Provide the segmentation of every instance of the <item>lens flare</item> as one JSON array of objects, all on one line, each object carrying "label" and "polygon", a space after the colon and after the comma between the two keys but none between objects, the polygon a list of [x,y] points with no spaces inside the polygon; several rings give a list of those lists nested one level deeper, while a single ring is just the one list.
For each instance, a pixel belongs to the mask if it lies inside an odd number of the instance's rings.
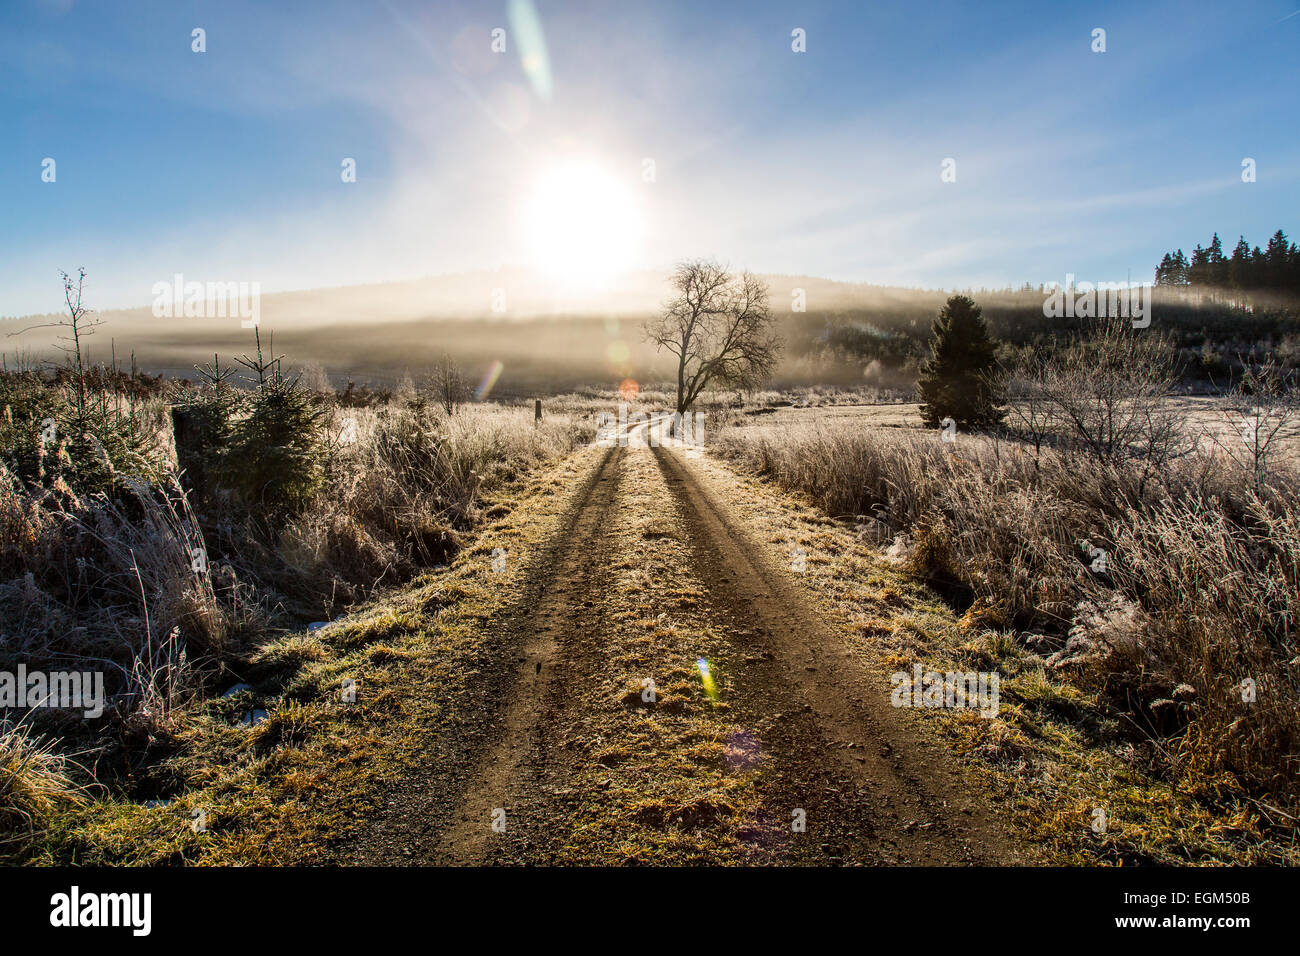
[{"label": "lens flare", "polygon": [[552,78],[545,38],[538,12],[531,0],[508,0],[507,15],[520,55],[521,65],[535,93],[544,101],[550,102],[552,94]]},{"label": "lens flare", "polygon": [[475,391],[475,400],[484,401],[490,394],[504,368],[502,361],[496,360],[489,367]]},{"label": "lens flare", "polygon": [[711,700],[716,702],[719,696],[715,681],[712,675],[709,662],[704,658],[697,659],[697,664],[702,680],[702,686],[706,694]]}]

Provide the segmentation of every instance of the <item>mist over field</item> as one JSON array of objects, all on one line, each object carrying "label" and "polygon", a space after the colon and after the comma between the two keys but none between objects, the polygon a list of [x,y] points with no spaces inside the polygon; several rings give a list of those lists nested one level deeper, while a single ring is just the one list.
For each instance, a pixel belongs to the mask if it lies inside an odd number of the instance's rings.
[{"label": "mist over field", "polygon": [[[622,277],[617,289],[566,295],[563,285],[523,268],[392,283],[260,295],[260,329],[291,369],[317,365],[340,387],[351,381],[389,388],[405,377],[419,378],[447,354],[476,382],[500,365],[492,391],[497,397],[523,398],[567,392],[582,387],[614,387],[628,379],[645,386],[665,382],[675,374],[671,361],[645,340],[641,325],[660,310],[669,293],[668,272],[641,272]],[[766,275],[784,350],[770,383],[778,387],[826,386],[906,389],[926,351],[932,317],[949,294],[944,290],[877,286],[804,276]],[[235,315],[158,317],[144,307],[97,312],[104,324],[87,346],[93,359],[129,366],[132,356],[141,372],[193,379],[195,365],[217,353],[238,355],[252,348],[252,334]],[[1209,287],[1189,290],[1166,286],[1154,290],[1155,323],[1192,357],[1208,343],[1229,357],[1261,340],[1281,342],[1300,331],[1300,322],[1287,295]],[[1052,290],[1026,285],[1019,289],[975,290],[998,337],[1009,344],[1059,343],[1085,326],[1084,320],[1046,316],[1044,306]],[[54,314],[3,319],[0,353],[13,360],[59,361],[59,329],[40,326],[58,319]],[[215,314],[217,303],[208,299],[204,308]],[[1190,370],[1189,383],[1198,382],[1196,369]]]},{"label": "mist over field", "polygon": [[[350,380],[390,386],[406,375],[418,376],[447,352],[471,374],[484,374],[498,361],[504,366],[495,389],[497,394],[556,393],[582,386],[614,386],[628,378],[647,384],[668,379],[674,370],[641,335],[642,321],[658,312],[669,291],[667,271],[622,276],[616,290],[565,296],[563,286],[523,269],[397,283],[268,294],[261,297],[260,326],[293,367],[315,362],[340,384]],[[809,314],[789,313],[787,335],[805,340],[803,362],[793,359],[777,374],[780,383],[811,384],[826,375],[828,384],[877,384],[861,380],[869,355],[859,368],[854,355],[813,354],[818,338],[825,339],[833,319],[838,326],[877,319],[882,330],[920,336],[912,317],[896,315],[898,306],[913,305],[919,310],[941,300],[940,293],[878,288],[806,277],[765,277],[778,288],[799,289],[816,304]],[[214,352],[237,354],[250,348],[251,334],[236,317],[156,317],[146,308],[99,313],[105,324],[91,348],[113,347],[123,363],[133,354],[141,371],[191,378],[195,361]],[[25,352],[37,360],[58,359],[58,330],[35,328],[5,340],[6,351]],[[38,325],[54,316],[31,316],[8,321],[8,331]],[[493,293],[499,294],[500,308],[493,310]]]}]

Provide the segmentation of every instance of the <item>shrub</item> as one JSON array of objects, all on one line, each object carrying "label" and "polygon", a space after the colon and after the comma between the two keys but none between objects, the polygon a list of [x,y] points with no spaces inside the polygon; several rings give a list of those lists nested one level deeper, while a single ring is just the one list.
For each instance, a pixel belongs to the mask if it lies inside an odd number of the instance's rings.
[{"label": "shrub", "polygon": [[118,493],[124,479],[157,479],[163,471],[157,460],[157,445],[150,430],[145,427],[129,399],[113,391],[87,391],[79,410],[66,381],[31,372],[27,373],[0,373],[0,446],[6,468],[20,480],[50,489],[62,484],[76,493]]},{"label": "shrub", "polygon": [[1076,337],[1053,354],[1032,354],[1011,371],[1014,397],[1012,419],[1022,437],[1029,439],[1038,448],[1045,440],[1074,449],[1106,466],[1139,460],[1150,470],[1160,470],[1172,459],[1186,451],[1179,419],[1169,402],[1178,384],[1176,354],[1168,338],[1149,329],[1135,330],[1126,318],[1100,319],[1091,335]]},{"label": "shrub", "polygon": [[270,524],[302,511],[318,488],[322,477],[320,412],[312,396],[294,380],[287,380],[277,374],[260,387],[251,401],[248,414],[234,424],[227,449],[221,457],[220,482],[223,488],[230,489],[249,510],[256,509]]},{"label": "shrub", "polygon": [[244,395],[228,383],[231,370],[221,368],[218,358],[214,356],[213,364],[199,367],[199,372],[207,381],[203,387],[174,391],[172,406],[172,433],[177,461],[184,487],[197,502],[204,502],[211,496],[222,462],[234,434],[234,421],[243,404]]}]

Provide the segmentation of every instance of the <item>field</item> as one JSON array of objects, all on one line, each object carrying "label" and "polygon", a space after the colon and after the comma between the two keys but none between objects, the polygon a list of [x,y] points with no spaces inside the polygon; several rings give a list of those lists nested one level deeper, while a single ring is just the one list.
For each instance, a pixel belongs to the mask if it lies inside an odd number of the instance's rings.
[{"label": "field", "polygon": [[[871,403],[879,389],[832,386],[708,395],[702,440],[685,444],[665,432],[668,389],[588,389],[545,398],[539,423],[530,403],[470,402],[467,382],[444,373],[374,394],[304,387],[257,352],[254,385],[235,390],[217,371],[201,386],[99,369],[80,399],[75,378],[30,371],[5,374],[0,566],[5,668],[105,670],[110,707],[95,721],[50,709],[11,714],[0,748],[0,807],[9,858],[25,862],[146,863],[1293,863],[1295,839],[1300,512],[1295,499],[1298,427],[1281,400],[1260,419],[1261,394],[1171,395],[1124,405],[1173,428],[1143,454],[1101,459],[1072,439],[1069,425],[951,436],[924,426],[917,403]],[[897,674],[998,674],[995,710],[898,705]],[[80,418],[116,442],[41,437],[42,423]],[[1042,395],[1011,400],[1007,422],[1038,422]],[[1242,424],[1276,421],[1264,457],[1244,440]],[[647,417],[607,431],[620,403]]]},{"label": "field", "polygon": [[[872,434],[884,429],[902,429],[915,435],[928,434],[922,420],[919,404],[914,402],[893,402],[885,404],[816,404],[818,397],[814,394],[810,405],[808,391],[791,392],[789,397],[762,402],[729,419],[730,433],[749,441],[765,438],[781,444],[812,432],[827,434]],[[1163,406],[1181,422],[1188,434],[1202,438],[1209,445],[1237,436],[1241,415],[1220,397],[1205,395],[1168,398]],[[1286,460],[1300,463],[1300,422],[1289,420],[1278,436],[1279,454]],[[856,396],[851,395],[841,401],[862,401]]]},{"label": "field", "polygon": [[[1287,215],[1300,207],[1298,0],[1232,4],[816,3],[350,2],[185,4],[27,0],[0,6],[4,58],[0,289],[0,884],[0,923],[19,931],[190,945],[214,906],[254,945],[370,944],[459,924],[560,941],[572,898],[591,936],[666,938],[664,912],[759,934],[778,921],[806,930],[960,940],[1009,926],[1012,938],[1115,937],[1145,928],[1235,934],[1286,922],[1300,855],[1300,244]],[[676,908],[638,887],[649,868],[672,880]],[[752,881],[799,884],[765,912]]]}]

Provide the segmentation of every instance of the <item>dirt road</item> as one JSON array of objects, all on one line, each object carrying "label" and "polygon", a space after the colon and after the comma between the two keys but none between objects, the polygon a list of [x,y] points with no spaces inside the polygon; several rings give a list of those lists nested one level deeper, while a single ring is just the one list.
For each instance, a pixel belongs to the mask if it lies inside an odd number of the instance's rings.
[{"label": "dirt road", "polygon": [[696,475],[687,449],[644,446],[653,424],[632,429],[626,444],[602,450],[552,541],[531,563],[521,596],[493,627],[499,663],[481,673],[483,712],[466,719],[462,733],[431,748],[427,768],[394,794],[363,848],[366,861],[441,864],[613,863],[916,864],[1008,863],[1017,861],[1017,845],[952,758],[891,706],[889,677],[860,660],[818,614],[798,583]]}]

